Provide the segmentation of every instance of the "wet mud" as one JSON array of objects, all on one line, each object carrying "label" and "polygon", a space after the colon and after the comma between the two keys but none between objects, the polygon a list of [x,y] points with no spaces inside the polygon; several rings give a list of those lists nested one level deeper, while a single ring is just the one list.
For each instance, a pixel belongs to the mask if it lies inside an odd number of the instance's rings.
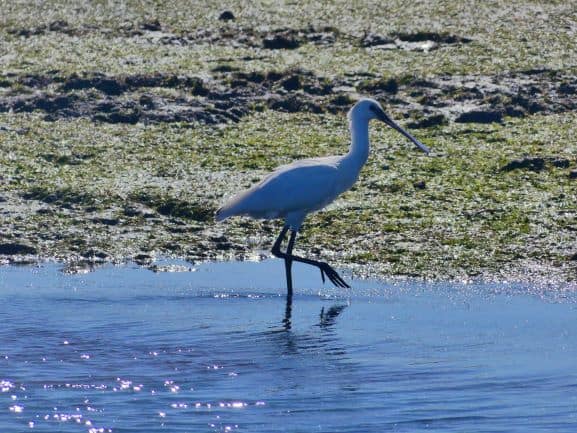
[{"label": "wet mud", "polygon": [[[423,78],[410,76],[384,77],[368,73],[338,77],[322,77],[301,69],[260,72],[244,72],[236,70],[224,61],[214,67],[209,77],[201,77],[161,73],[118,76],[94,73],[62,74],[58,71],[51,71],[43,75],[20,75],[7,72],[0,77],[0,112],[17,112],[45,111],[47,120],[86,117],[99,122],[120,123],[197,122],[205,124],[236,122],[251,112],[267,107],[278,111],[320,113],[345,111],[359,94],[375,96],[409,120],[409,128],[427,128],[453,121],[463,123],[485,123],[502,122],[505,116],[520,117],[536,113],[556,113],[575,110],[577,106],[577,77],[546,69],[518,71],[495,75],[442,76]],[[169,44],[204,44],[248,47],[265,50],[293,50],[307,44],[331,45],[337,42],[362,47],[367,50],[388,49],[427,51],[473,43],[472,38],[445,32],[422,31],[411,33],[378,34],[367,32],[359,36],[346,34],[333,27],[280,28],[263,31],[235,25],[233,12],[224,11],[218,16],[223,26],[186,32],[172,29],[156,19],[133,23],[128,22],[114,28],[101,27],[91,25],[75,26],[63,20],[29,28],[9,28],[8,33],[25,39],[52,32],[75,36],[96,32],[112,37],[142,37],[150,43]],[[158,89],[177,89],[179,93],[169,96]]]},{"label": "wet mud", "polygon": [[142,37],[160,44],[187,45],[203,43],[261,48],[269,50],[292,50],[307,44],[330,45],[340,42],[372,49],[397,49],[409,51],[422,51],[426,52],[447,46],[471,43],[473,39],[466,37],[444,32],[423,31],[411,33],[401,33],[379,34],[367,32],[360,36],[347,34],[334,27],[319,27],[309,26],[301,29],[279,28],[265,31],[234,25],[235,17],[231,11],[223,11],[217,20],[230,24],[215,28],[190,31],[175,30],[155,19],[135,23],[127,22],[115,28],[101,27],[94,25],[74,26],[64,20],[60,20],[34,27],[25,28],[17,27],[8,29],[8,33],[17,36],[27,38],[46,34],[51,32],[64,34],[70,36],[82,36],[91,33],[97,33],[112,37]]},{"label": "wet mud", "polygon": [[[116,124],[143,124],[180,123],[193,125],[221,125],[239,122],[249,115],[266,110],[293,113],[345,113],[360,95],[371,96],[381,102],[410,129],[439,128],[453,123],[477,125],[506,122],[510,119],[542,114],[556,114],[577,111],[577,77],[570,72],[545,69],[520,70],[492,75],[382,76],[365,72],[325,78],[305,69],[242,71],[223,59],[217,62],[207,76],[165,73],[113,75],[91,72],[68,74],[58,70],[35,74],[5,71],[0,76],[0,112],[14,114],[35,112],[51,123],[81,118],[97,123]],[[185,257],[191,260],[246,257],[256,246],[268,249],[268,243],[238,243],[252,228],[270,238],[278,228],[274,223],[243,222],[226,236],[213,230],[214,200],[185,199],[154,190],[133,191],[121,200],[109,201],[80,188],[40,186],[1,195],[0,202],[6,215],[33,214],[39,223],[34,229],[14,219],[0,231],[0,263],[25,263],[56,250],[55,259],[68,261],[65,273],[85,273],[99,264],[129,259],[145,266],[150,266],[158,255]],[[28,38],[55,33],[76,37],[97,33],[112,37],[143,38],[149,43],[168,45],[206,44],[254,48],[256,58],[263,53],[297,50],[309,44],[320,46],[349,45],[370,51],[387,50],[415,51],[424,56],[432,50],[448,50],[476,42],[465,35],[431,32],[350,35],[331,27],[280,28],[264,31],[237,26],[233,12],[223,11],[218,17],[222,27],[189,31],[176,31],[157,19],[125,24],[114,28],[72,24],[61,20],[34,27],[8,29],[13,37]],[[514,176],[517,172],[538,173],[561,168],[569,179],[577,179],[576,160],[545,153],[510,157],[495,169],[500,176]],[[62,154],[55,151],[38,156],[53,165],[80,166],[94,156],[89,153]],[[417,178],[410,180],[409,187],[415,194],[429,194],[436,182]],[[398,183],[377,186],[389,194],[407,194]],[[0,134],[27,134],[26,129],[0,125]],[[471,220],[497,212],[489,208],[464,215]],[[56,215],[73,222],[63,227],[53,227]],[[393,264],[404,250],[400,247],[386,259]],[[138,247],[130,246],[134,237],[139,237]],[[130,245],[120,249],[111,244]],[[495,261],[493,272],[502,265]],[[568,256],[573,263],[577,254]],[[400,210],[410,212],[409,206]]]},{"label": "wet mud", "polygon": [[[408,119],[409,128],[429,128],[453,121],[460,123],[485,123],[502,122],[505,117],[522,117],[537,113],[559,113],[577,110],[577,77],[554,71],[522,71],[492,76],[441,76],[425,80],[408,76],[399,78],[384,78],[366,74],[336,78],[320,77],[309,71],[295,70],[260,72],[244,72],[222,65],[214,68],[210,78],[169,74],[110,76],[102,74],[77,74],[62,77],[57,71],[44,75],[5,75],[2,79],[4,90],[0,96],[0,112],[46,112],[46,120],[86,117],[96,122],[123,123],[195,122],[206,124],[237,122],[246,115],[267,108],[284,112],[335,113],[346,111],[359,94],[370,95],[382,101],[396,113]],[[178,94],[168,95],[158,89],[178,89]]]},{"label": "wet mud", "polygon": [[515,170],[528,170],[538,172],[545,170],[549,166],[559,168],[570,168],[571,162],[569,159],[552,156],[539,157],[535,156],[530,156],[513,160],[509,162],[499,170],[506,172],[509,172]]},{"label": "wet mud", "polygon": [[393,33],[389,35],[382,35],[371,33],[366,33],[360,40],[360,47],[389,50],[399,49],[407,51],[416,51],[427,52],[450,45],[461,44],[466,44],[472,42],[472,39],[447,33],[423,32],[418,32],[414,33]]},{"label": "wet mud", "polygon": [[[27,28],[17,27],[8,29],[8,33],[15,36],[27,38],[46,34],[51,32],[65,34],[69,36],[82,36],[91,33],[98,33],[110,37],[142,37],[149,38],[155,42],[162,44],[186,45],[203,43],[242,46],[275,50],[280,49],[294,49],[308,43],[323,45],[334,43],[338,38],[356,43],[356,38],[342,34],[336,28],[328,27],[322,27],[316,28],[311,26],[301,29],[281,28],[263,31],[232,25],[208,29],[199,29],[192,31],[173,30],[156,19],[135,23],[127,22],[115,28],[103,27],[92,25],[75,26],[63,20],[54,21],[48,24]],[[235,19],[233,13],[225,10],[219,17],[220,21],[233,23]]]}]

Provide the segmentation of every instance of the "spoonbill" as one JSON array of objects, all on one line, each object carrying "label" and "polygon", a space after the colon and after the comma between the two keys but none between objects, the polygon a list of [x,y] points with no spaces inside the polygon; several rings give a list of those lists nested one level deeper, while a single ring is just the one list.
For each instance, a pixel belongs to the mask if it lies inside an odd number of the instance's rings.
[{"label": "spoonbill", "polygon": [[[300,160],[279,167],[254,186],[230,199],[216,213],[216,220],[221,221],[233,216],[247,216],[257,219],[269,219],[284,218],[284,225],[271,250],[273,255],[284,260],[285,266],[288,295],[292,297],[292,262],[299,262],[314,266],[320,270],[323,283],[326,277],[338,287],[350,287],[336,271],[327,263],[298,256],[292,254],[297,234],[307,214],[320,210],[353,186],[369,156],[369,122],[373,119],[380,120],[406,137],[428,155],[430,149],[414,137],[390,118],[377,101],[367,98],[362,98],[347,112],[351,134],[351,143],[349,151],[344,155],[332,156]],[[291,231],[286,251],[281,251],[280,246],[289,230]]]}]

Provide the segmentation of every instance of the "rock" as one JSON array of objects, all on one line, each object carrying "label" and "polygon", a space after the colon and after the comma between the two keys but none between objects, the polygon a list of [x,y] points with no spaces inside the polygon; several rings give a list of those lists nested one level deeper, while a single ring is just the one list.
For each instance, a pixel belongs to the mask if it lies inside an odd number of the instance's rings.
[{"label": "rock", "polygon": [[158,19],[153,19],[155,20],[146,21],[140,24],[140,28],[143,30],[152,31],[161,31],[162,29],[161,25]]},{"label": "rock", "polygon": [[286,90],[291,91],[297,90],[301,88],[301,84],[300,77],[297,75],[293,75],[281,82],[282,87]]},{"label": "rock", "polygon": [[465,112],[463,113],[455,119],[455,122],[460,123],[488,123],[501,122],[503,115],[501,111],[490,111],[472,110],[474,111]]},{"label": "rock", "polygon": [[407,127],[415,129],[432,127],[448,123],[446,117],[442,114],[438,114],[430,116],[407,123]]},{"label": "rock", "polygon": [[235,20],[235,16],[234,15],[231,11],[227,10],[225,11],[223,11],[218,18],[218,20],[223,21],[228,21]]},{"label": "rock", "polygon": [[541,157],[524,157],[526,158],[517,159],[513,160],[505,165],[506,166],[501,167],[500,171],[504,171],[506,172],[518,169],[526,169],[537,172],[542,171],[545,167],[545,159]]},{"label": "rock", "polygon": [[577,179],[577,170],[571,170],[569,174],[569,178],[572,179]]},{"label": "rock", "polygon": [[422,181],[417,181],[413,183],[414,188],[416,189],[420,189],[422,190],[426,188],[426,184],[425,181],[420,180]]},{"label": "rock", "polygon": [[28,245],[17,243],[2,243],[0,246],[0,254],[7,255],[25,255],[36,254],[37,252],[36,248]]},{"label": "rock", "polygon": [[263,47],[267,49],[296,49],[301,45],[301,41],[294,36],[289,34],[284,34],[280,33],[273,35],[269,36],[263,39]]}]

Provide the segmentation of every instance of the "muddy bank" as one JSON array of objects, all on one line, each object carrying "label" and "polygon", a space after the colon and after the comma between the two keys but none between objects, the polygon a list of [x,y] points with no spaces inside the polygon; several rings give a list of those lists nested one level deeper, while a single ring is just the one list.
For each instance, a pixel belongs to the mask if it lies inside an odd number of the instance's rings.
[{"label": "muddy bank", "polygon": [[471,43],[471,38],[444,32],[420,31],[412,33],[400,32],[392,32],[384,35],[366,31],[361,35],[348,34],[334,27],[327,26],[321,27],[309,26],[297,29],[293,28],[279,28],[268,30],[259,30],[252,27],[245,27],[234,24],[235,18],[233,12],[225,11],[217,19],[225,24],[218,27],[196,29],[192,31],[176,30],[156,19],[142,21],[137,23],[127,22],[115,27],[106,27],[95,25],[85,25],[75,26],[64,20],[58,20],[32,27],[12,27],[7,29],[8,34],[19,37],[27,38],[54,33],[58,33],[74,37],[80,37],[95,33],[111,38],[141,38],[154,43],[183,46],[196,44],[231,45],[238,47],[261,48],[269,50],[293,50],[308,44],[326,46],[339,42],[365,48],[386,50],[397,49],[409,51],[429,51],[448,46]]},{"label": "muddy bank", "polygon": [[[500,5],[501,18],[494,22],[495,6],[477,5],[473,21],[470,10],[455,2],[436,11],[431,1],[402,6],[404,12],[373,10],[363,4],[349,8],[354,19],[342,20],[342,9],[300,1],[251,16],[251,11],[194,5],[177,15],[158,7],[153,15],[143,2],[135,2],[120,17],[115,8],[85,2],[82,10],[61,8],[44,16],[29,8],[7,6],[0,33],[8,48],[6,67],[0,76],[0,139],[4,151],[0,156],[0,260],[16,263],[49,258],[71,263],[68,272],[83,272],[100,263],[132,260],[147,266],[157,257],[171,256],[197,260],[254,258],[266,253],[279,230],[279,222],[257,222],[239,219],[215,226],[212,215],[225,198],[255,182],[269,169],[295,159],[343,152],[348,142],[345,113],[360,95],[378,98],[392,116],[433,149],[433,157],[416,156],[403,140],[379,124],[371,128],[374,149],[357,185],[331,208],[311,216],[298,242],[302,252],[361,272],[435,279],[472,278],[555,281],[574,280],[577,273],[575,216],[577,161],[573,147],[577,92],[571,18],[566,6]],[[518,20],[517,11],[522,9],[528,20]],[[309,19],[322,12],[322,22]]]},{"label": "muddy bank", "polygon": [[[67,263],[66,272],[86,272],[102,263],[132,261],[148,267],[159,257],[180,257],[192,261],[266,258],[282,222],[259,222],[241,218],[215,225],[213,215],[225,198],[255,182],[269,169],[291,159],[343,152],[347,145],[345,115],[286,113],[269,110],[245,117],[239,123],[218,128],[180,124],[137,125],[101,123],[97,125],[87,119],[45,121],[28,112],[0,130],[1,138],[12,151],[0,156],[1,178],[5,188],[0,193],[0,263],[28,263],[49,258]],[[575,114],[509,119],[505,128],[500,124],[478,124],[474,127],[452,122],[437,128],[419,130],[417,136],[434,149],[431,158],[416,154],[405,142],[385,128],[373,128],[374,149],[356,187],[328,209],[310,216],[298,241],[299,252],[372,276],[399,276],[435,279],[497,279],[556,283],[575,280],[577,267],[575,198],[577,159],[564,144],[574,133],[570,126]]]},{"label": "muddy bank", "polygon": [[[224,197],[258,180],[264,171],[292,159],[342,152],[347,140],[345,114],[360,93],[381,100],[395,118],[415,132],[439,154],[423,163],[406,155],[372,154],[373,168],[366,168],[361,182],[350,194],[355,198],[349,208],[319,213],[305,229],[300,244],[311,255],[373,275],[399,275],[436,279],[465,278],[574,281],[576,266],[574,211],[577,162],[563,142],[572,121],[547,123],[546,117],[571,116],[577,110],[577,80],[572,74],[546,70],[530,70],[490,76],[381,77],[366,73],[330,79],[299,69],[261,73],[240,71],[225,63],[214,67],[209,77],[157,73],[114,76],[102,74],[6,74],[0,77],[0,115],[15,121],[0,125],[0,137],[15,152],[0,160],[5,170],[0,175],[7,188],[1,192],[0,263],[22,263],[49,258],[68,262],[66,272],[84,272],[102,263],[130,261],[152,266],[156,257],[184,257],[191,261],[252,258],[266,254],[279,229],[279,222],[236,221],[215,227],[212,216]],[[317,135],[295,148],[286,137],[307,135],[311,126]],[[336,117],[340,129],[339,137],[326,137],[325,123]],[[146,144],[132,144],[132,135],[151,136]],[[539,121],[550,136],[540,137],[541,129],[531,124]],[[114,163],[115,159],[132,161],[133,167]],[[272,124],[279,134],[271,148]],[[331,150],[325,146],[337,141],[343,145]],[[305,117],[306,129],[297,129]],[[468,151],[479,147],[479,154]]]},{"label": "muddy bank", "polygon": [[1,77],[0,112],[46,112],[46,120],[86,117],[96,122],[131,123],[183,122],[209,124],[237,122],[246,115],[268,108],[286,112],[337,113],[346,111],[360,94],[373,96],[381,101],[396,115],[407,118],[409,128],[425,128],[440,125],[452,121],[463,123],[485,123],[502,122],[505,117],[521,117],[537,113],[548,114],[577,110],[577,77],[557,71],[544,70],[515,72],[491,76],[446,76],[424,79],[409,76],[398,78],[382,78],[369,74],[353,75],[332,79],[316,76],[312,72],[301,70],[271,71],[266,73],[238,71],[226,65],[214,67],[211,78],[159,73],[148,75],[109,76],[102,74],[84,74],[63,76],[57,71],[44,75],[29,75],[7,74]]},{"label": "muddy bank", "polygon": [[[424,78],[410,75],[398,76],[380,76],[369,73],[343,73],[339,76],[324,77],[303,69],[273,70],[262,72],[244,72],[224,59],[214,66],[207,76],[159,73],[123,75],[111,75],[88,72],[68,74],[55,70],[42,74],[19,74],[7,72],[0,79],[0,112],[29,112],[37,110],[45,112],[47,120],[86,117],[98,122],[125,123],[183,122],[209,124],[236,122],[250,113],[268,108],[286,112],[337,113],[346,110],[359,95],[368,95],[380,99],[396,114],[409,119],[408,127],[423,128],[440,125],[452,121],[467,123],[484,123],[501,122],[505,116],[518,117],[536,113],[557,113],[574,110],[577,106],[577,77],[570,72],[542,69],[524,70],[491,75],[440,75]],[[351,35],[332,27],[281,28],[262,30],[236,25],[233,12],[225,11],[219,15],[220,26],[186,31],[173,29],[158,19],[123,23],[113,28],[90,25],[75,26],[62,19],[29,28],[7,28],[8,34],[20,38],[32,38],[49,33],[78,37],[99,33],[111,38],[143,38],[148,45],[163,44],[245,47],[255,54],[254,60],[261,54],[274,51],[289,52],[309,44],[325,47],[338,43],[357,47],[377,57],[382,50],[402,50],[426,52],[442,48],[450,51],[475,41],[467,36],[428,30],[382,34],[366,31],[358,35]]]}]

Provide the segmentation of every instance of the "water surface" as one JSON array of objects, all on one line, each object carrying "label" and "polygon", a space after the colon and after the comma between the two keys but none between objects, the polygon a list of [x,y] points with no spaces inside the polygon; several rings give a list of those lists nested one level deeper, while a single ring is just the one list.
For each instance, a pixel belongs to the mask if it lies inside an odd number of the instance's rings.
[{"label": "water surface", "polygon": [[501,285],[398,283],[353,280],[352,291],[323,287],[317,271],[295,265],[295,295],[291,306],[285,303],[282,263],[273,260],[260,263],[227,263],[199,265],[190,272],[156,273],[132,266],[106,267],[84,275],[64,275],[57,266],[0,267],[0,432],[86,432],[400,432],[427,431],[460,432],[577,432],[577,298],[573,291]]}]

